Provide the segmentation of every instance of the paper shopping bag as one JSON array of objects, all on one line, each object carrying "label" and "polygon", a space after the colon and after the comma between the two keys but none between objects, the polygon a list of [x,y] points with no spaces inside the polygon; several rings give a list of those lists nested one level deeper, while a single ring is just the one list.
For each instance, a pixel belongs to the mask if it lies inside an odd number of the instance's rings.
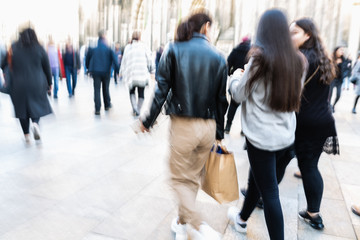
[{"label": "paper shopping bag", "polygon": [[219,203],[225,203],[233,201],[239,199],[239,194],[237,174],[235,162],[233,153],[227,151],[226,147],[220,144],[215,144],[212,149],[209,158],[206,163],[203,175],[202,176],[202,189]]}]

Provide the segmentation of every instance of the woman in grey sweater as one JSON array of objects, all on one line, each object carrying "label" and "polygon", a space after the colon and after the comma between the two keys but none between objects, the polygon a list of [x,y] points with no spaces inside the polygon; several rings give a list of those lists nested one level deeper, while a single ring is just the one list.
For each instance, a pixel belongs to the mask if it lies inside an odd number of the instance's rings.
[{"label": "woman in grey sweater", "polygon": [[261,194],[264,202],[264,211],[269,235],[271,239],[284,239],[284,224],[280,201],[276,171],[277,164],[292,148],[295,138],[296,119],[295,112],[299,110],[301,93],[301,80],[304,67],[303,60],[292,44],[285,14],[278,10],[268,10],[262,15],[257,32],[256,41],[250,52],[250,61],[244,72],[238,70],[234,74],[234,78],[229,87],[234,100],[242,103],[241,123],[246,139],[248,155],[251,169],[247,194],[241,212],[233,207],[229,209],[228,216],[234,223],[236,230],[243,232],[246,228],[246,223]]}]

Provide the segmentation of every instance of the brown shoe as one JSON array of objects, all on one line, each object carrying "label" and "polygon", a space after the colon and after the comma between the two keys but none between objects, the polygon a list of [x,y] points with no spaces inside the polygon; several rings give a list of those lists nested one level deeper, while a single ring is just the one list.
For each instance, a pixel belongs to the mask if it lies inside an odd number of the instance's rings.
[{"label": "brown shoe", "polygon": [[359,206],[353,205],[351,208],[352,212],[357,215],[360,216],[360,206],[358,205]]}]

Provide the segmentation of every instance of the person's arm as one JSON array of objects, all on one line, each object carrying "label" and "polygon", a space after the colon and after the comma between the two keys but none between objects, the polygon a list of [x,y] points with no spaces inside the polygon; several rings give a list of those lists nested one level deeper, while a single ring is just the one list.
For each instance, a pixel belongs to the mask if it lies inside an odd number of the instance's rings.
[{"label": "person's arm", "polygon": [[85,66],[86,64],[86,69],[89,69],[90,61],[90,60],[92,56],[93,49],[89,48],[87,54],[86,55]]},{"label": "person's arm", "polygon": [[41,46],[41,53],[42,51],[41,57],[41,61],[42,69],[44,73],[45,74],[49,89],[51,89],[52,83],[52,76],[51,69],[48,56],[45,50]]},{"label": "person's arm", "polygon": [[222,67],[219,69],[218,78],[220,81],[219,87],[217,92],[216,107],[216,139],[221,141],[224,137],[224,118],[228,105],[228,103],[226,97],[226,93],[227,73],[227,67],[225,63],[224,63]]},{"label": "person's arm", "polygon": [[152,126],[160,112],[163,105],[167,97],[168,93],[171,88],[171,76],[174,70],[173,68],[174,64],[174,57],[171,44],[170,46],[169,44],[164,52],[164,55],[159,62],[158,75],[157,83],[153,100],[151,104],[149,115],[142,121],[143,127],[148,130]]},{"label": "person's arm", "polygon": [[250,77],[250,73],[252,62],[252,58],[251,60],[250,58],[249,63],[246,67],[244,73],[243,70],[239,69],[234,72],[230,81],[229,91],[230,91],[232,99],[238,103],[240,103],[246,100],[248,96],[247,97],[246,90],[246,84],[248,80]]},{"label": "person's arm", "polygon": [[113,50],[109,48],[111,57],[111,60],[114,67],[115,73],[118,74],[119,72],[119,64],[117,58],[117,56],[116,56],[114,51]]},{"label": "person's arm", "polygon": [[80,60],[79,51],[75,51],[76,63],[77,66],[76,67],[79,71],[81,69],[81,65]]}]

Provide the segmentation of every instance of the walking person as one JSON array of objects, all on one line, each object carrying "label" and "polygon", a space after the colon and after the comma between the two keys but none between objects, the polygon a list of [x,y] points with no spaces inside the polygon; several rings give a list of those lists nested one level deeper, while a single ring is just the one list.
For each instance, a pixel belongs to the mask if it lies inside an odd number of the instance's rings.
[{"label": "walking person", "polygon": [[49,41],[49,43],[47,47],[47,51],[49,59],[52,75],[54,80],[53,95],[54,99],[57,99],[58,97],[57,93],[58,93],[59,72],[59,65],[58,52],[57,47],[56,47],[52,38],[50,38]]},{"label": "walking person", "polygon": [[[121,46],[120,48],[120,44],[118,41],[115,45],[115,56],[117,60],[118,66],[121,66],[122,55]],[[115,72],[114,75],[114,79],[116,85],[118,83],[118,79],[119,77],[118,73]],[[112,72],[115,68],[116,70],[116,66],[112,66]]]},{"label": "walking person", "polygon": [[304,69],[304,61],[293,45],[291,40],[286,17],[281,11],[274,9],[265,12],[262,16],[259,23],[256,36],[256,41],[249,53],[250,57],[249,63],[244,72],[237,70],[234,74],[230,87],[230,91],[233,99],[242,104],[241,120],[243,131],[246,137],[247,149],[251,170],[249,177],[247,193],[241,211],[234,207],[228,209],[228,216],[234,224],[237,231],[246,231],[246,222],[254,209],[261,194],[263,201],[265,219],[270,239],[284,240],[284,221],[280,202],[277,175],[277,167],[287,154],[292,150],[295,137],[296,120],[295,111],[299,111],[301,94],[301,82]]},{"label": "walking person", "polygon": [[[141,131],[148,131],[154,123],[164,103],[167,98],[166,111],[171,120],[170,133],[170,153],[169,160],[171,176],[171,184],[178,200],[178,218],[173,219],[171,228],[176,235],[176,240],[187,239],[189,233],[194,240],[215,240],[220,239],[219,234],[203,221],[195,206],[196,197],[199,187],[200,174],[208,158],[215,139],[220,140],[224,138],[224,116],[227,107],[226,92],[227,70],[226,61],[209,42],[212,20],[207,13],[195,13],[178,25],[175,42],[168,44],[164,51],[159,64],[155,94],[151,106],[149,115],[141,121]],[[195,229],[187,231],[187,225],[191,225]]]},{"label": "walking person", "polygon": [[333,60],[335,67],[335,69],[336,73],[335,78],[331,83],[330,88],[329,99],[330,105],[333,92],[333,89],[336,88],[336,97],[333,104],[331,106],[332,111],[335,112],[335,106],[337,102],[338,102],[341,96],[341,93],[344,76],[344,70],[347,63],[347,62],[344,56],[344,52],[343,47],[338,46],[334,49],[333,54]]},{"label": "walking person", "polygon": [[326,52],[320,37],[318,30],[312,20],[307,18],[303,18],[292,23],[290,27],[292,36],[294,43],[306,57],[309,65],[303,92],[300,109],[297,115],[297,125],[295,135],[295,149],[299,167],[301,173],[307,204],[306,210],[299,212],[299,217],[309,223],[314,229],[321,230],[324,226],[320,212],[320,207],[323,191],[323,180],[319,171],[318,166],[319,159],[322,152],[325,141],[329,138],[337,144],[331,144],[333,154],[339,154],[335,122],[329,105],[328,96],[331,82],[334,78],[335,72],[331,61]]},{"label": "walking person", "polygon": [[104,30],[100,30],[98,35],[99,35],[98,43],[97,47],[93,48],[89,48],[88,52],[86,56],[86,67],[88,71],[92,76],[94,81],[94,93],[95,111],[95,115],[100,115],[101,104],[100,95],[100,89],[102,85],[103,100],[105,109],[106,112],[112,107],[109,89],[111,69],[113,65],[115,69],[115,74],[118,74],[119,70],[119,66],[115,54],[111,48],[109,47],[106,39],[106,35]]},{"label": "walking person", "polygon": [[[250,49],[250,42],[251,42],[250,38],[246,37],[244,37],[239,45],[235,48],[232,51],[227,59],[228,67],[228,74],[229,76],[233,74],[235,70],[239,68],[244,69],[244,67],[247,62],[247,55]],[[224,132],[227,134],[229,134],[231,127],[236,111],[240,104],[235,101],[232,98],[228,109],[227,116],[227,120]]]},{"label": "walking person", "polygon": [[358,100],[360,96],[360,53],[359,51],[357,61],[355,62],[352,73],[352,79],[355,79],[355,93],[356,95],[354,105],[352,111],[353,114],[356,114],[356,106],[358,102]]},{"label": "walking person", "polygon": [[77,80],[77,75],[81,67],[80,59],[78,51],[75,50],[70,42],[68,42],[65,47],[65,51],[62,57],[65,69],[65,72],[69,97],[71,97],[75,95],[75,91]]},{"label": "walking person", "polygon": [[[150,79],[150,74],[153,68],[151,58],[151,54],[144,44],[141,41],[141,31],[134,31],[132,35],[132,39],[130,43],[125,47],[120,70],[120,74],[123,78],[125,82],[128,86],[130,95],[130,100],[132,107],[134,116],[139,116],[144,100],[144,91]],[[136,97],[136,91],[137,89],[138,99]]]},{"label": "walking person", "polygon": [[7,64],[9,64],[12,79],[11,82],[10,96],[14,106],[15,116],[19,119],[24,135],[26,142],[30,143],[30,136],[29,132],[30,124],[30,118],[32,121],[32,128],[35,141],[41,139],[39,125],[40,118],[53,112],[52,111],[47,95],[48,92],[51,91],[52,85],[52,79],[50,66],[48,56],[44,48],[39,43],[35,31],[30,28],[25,28],[20,34],[18,41],[13,44],[11,49],[12,55],[7,59],[12,59],[3,64],[2,69]]},{"label": "walking person", "polygon": [[158,48],[156,52],[155,65],[155,79],[157,79],[156,76],[157,76],[158,68],[160,60],[161,57],[164,49],[164,47],[162,43],[159,48]]}]

